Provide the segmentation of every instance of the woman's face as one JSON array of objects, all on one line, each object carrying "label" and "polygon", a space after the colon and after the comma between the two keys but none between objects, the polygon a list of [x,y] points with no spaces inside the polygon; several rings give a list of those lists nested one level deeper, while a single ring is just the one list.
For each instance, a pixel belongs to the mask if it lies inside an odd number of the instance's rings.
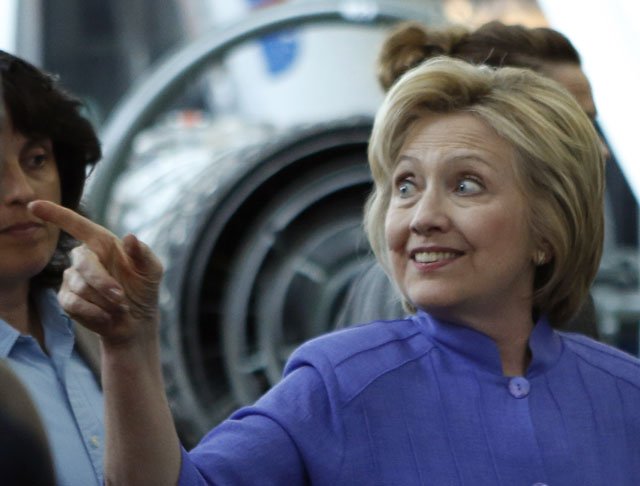
[{"label": "woman's face", "polygon": [[392,194],[385,222],[385,231],[393,277],[404,295],[417,307],[445,317],[464,319],[468,316],[489,316],[513,306],[531,312],[534,270],[533,259],[535,248],[527,221],[528,205],[526,198],[517,185],[514,172],[515,150],[482,121],[468,113],[432,114],[414,126],[402,148],[391,180]]},{"label": "woman's face", "polygon": [[12,130],[9,122],[2,134],[0,177],[0,285],[26,283],[32,277],[40,273],[49,262],[57,245],[59,230],[51,224],[43,223],[28,212],[26,204],[36,199],[44,199],[59,203],[61,198],[60,179],[50,139],[32,139]]}]

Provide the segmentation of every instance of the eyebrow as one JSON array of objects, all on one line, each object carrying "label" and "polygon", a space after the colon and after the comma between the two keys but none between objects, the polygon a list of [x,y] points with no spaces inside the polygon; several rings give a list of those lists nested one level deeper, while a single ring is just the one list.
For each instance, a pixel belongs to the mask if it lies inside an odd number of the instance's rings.
[{"label": "eyebrow", "polygon": [[398,158],[395,165],[399,165],[402,161],[408,161],[414,163],[419,163],[419,159],[416,157],[411,156],[403,154],[401,154]]},{"label": "eyebrow", "polygon": [[41,147],[48,150],[52,148],[50,140],[48,137],[25,137],[26,139],[22,149],[27,150],[36,147]]},{"label": "eyebrow", "polygon": [[37,149],[41,149],[45,151],[49,154],[53,154],[53,146],[49,138],[45,137],[30,137],[25,139],[24,145],[20,149],[20,155],[23,156],[27,154],[31,150]]},{"label": "eyebrow", "polygon": [[[454,155],[446,159],[446,163],[465,162],[463,161],[479,162],[486,166],[492,170],[496,170],[488,161],[476,155],[468,154],[461,154],[459,155]],[[406,161],[413,163],[420,163],[420,159],[411,155],[401,154],[398,158],[395,166],[397,167],[401,162]]]}]

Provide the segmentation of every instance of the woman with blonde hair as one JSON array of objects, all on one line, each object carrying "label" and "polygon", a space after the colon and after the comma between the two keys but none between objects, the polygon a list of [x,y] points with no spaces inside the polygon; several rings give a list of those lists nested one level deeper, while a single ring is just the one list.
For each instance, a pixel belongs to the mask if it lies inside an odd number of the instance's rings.
[{"label": "woman with blonde hair", "polygon": [[[417,22],[401,22],[390,32],[382,46],[377,65],[379,83],[386,92],[405,71],[428,59],[443,55],[463,60],[475,64],[483,64],[495,67],[518,67],[530,69],[546,76],[559,83],[571,93],[591,120],[595,120],[597,114],[589,82],[581,67],[581,59],[578,52],[566,36],[555,30],[544,27],[532,28],[492,21],[473,30],[460,26],[433,28]],[[376,319],[401,317],[408,311],[402,307],[400,294],[381,267],[372,260],[351,284],[336,321],[337,328]],[[552,321],[555,326],[571,332],[577,332],[599,339],[594,301],[588,294],[581,308],[567,321],[558,322]]]},{"label": "woman with blonde hair", "polygon": [[164,392],[159,357],[157,301],[162,268],[149,249],[130,234],[121,241],[104,229],[53,203],[33,202],[29,208],[41,218],[55,223],[86,243],[77,253],[59,296],[67,313],[101,335],[107,420],[107,481],[116,484],[344,484],[631,485],[640,477],[640,361],[586,337],[555,331],[548,320],[568,318],[580,305],[597,270],[602,246],[603,153],[592,123],[574,99],[555,83],[525,69],[477,67],[459,60],[437,58],[409,70],[394,83],[376,117],[368,153],[375,186],[367,207],[366,224],[372,246],[415,314],[403,319],[379,321],[329,334],[306,343],[289,358],[283,380],[252,406],[241,409],[206,435],[192,451],[181,450]]}]

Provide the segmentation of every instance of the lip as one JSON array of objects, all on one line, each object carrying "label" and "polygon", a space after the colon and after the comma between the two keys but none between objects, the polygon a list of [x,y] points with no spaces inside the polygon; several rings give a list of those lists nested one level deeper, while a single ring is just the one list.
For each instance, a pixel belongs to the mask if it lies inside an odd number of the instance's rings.
[{"label": "lip", "polygon": [[28,222],[20,222],[5,227],[0,230],[0,234],[6,235],[19,238],[29,238],[33,236],[40,230],[44,228],[44,223]]},{"label": "lip", "polygon": [[[456,261],[465,254],[465,252],[454,248],[441,246],[428,246],[424,247],[417,247],[411,250],[409,254],[410,258],[415,266],[422,271],[434,271],[451,264]],[[420,262],[416,260],[416,255],[422,253],[439,253],[450,254],[442,259],[431,262]]]}]

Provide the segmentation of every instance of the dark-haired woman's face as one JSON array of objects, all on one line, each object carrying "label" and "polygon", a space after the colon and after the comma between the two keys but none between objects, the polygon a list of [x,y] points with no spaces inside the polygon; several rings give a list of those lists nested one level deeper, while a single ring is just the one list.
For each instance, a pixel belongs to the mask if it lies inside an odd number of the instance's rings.
[{"label": "dark-haired woman's face", "polygon": [[9,285],[17,286],[28,283],[31,278],[41,272],[50,260],[55,250],[60,231],[54,226],[40,221],[27,211],[27,204],[36,199],[44,199],[59,203],[61,199],[60,179],[50,139],[34,139],[13,131],[9,125],[3,132],[2,137],[0,173],[0,286],[5,287]]}]

